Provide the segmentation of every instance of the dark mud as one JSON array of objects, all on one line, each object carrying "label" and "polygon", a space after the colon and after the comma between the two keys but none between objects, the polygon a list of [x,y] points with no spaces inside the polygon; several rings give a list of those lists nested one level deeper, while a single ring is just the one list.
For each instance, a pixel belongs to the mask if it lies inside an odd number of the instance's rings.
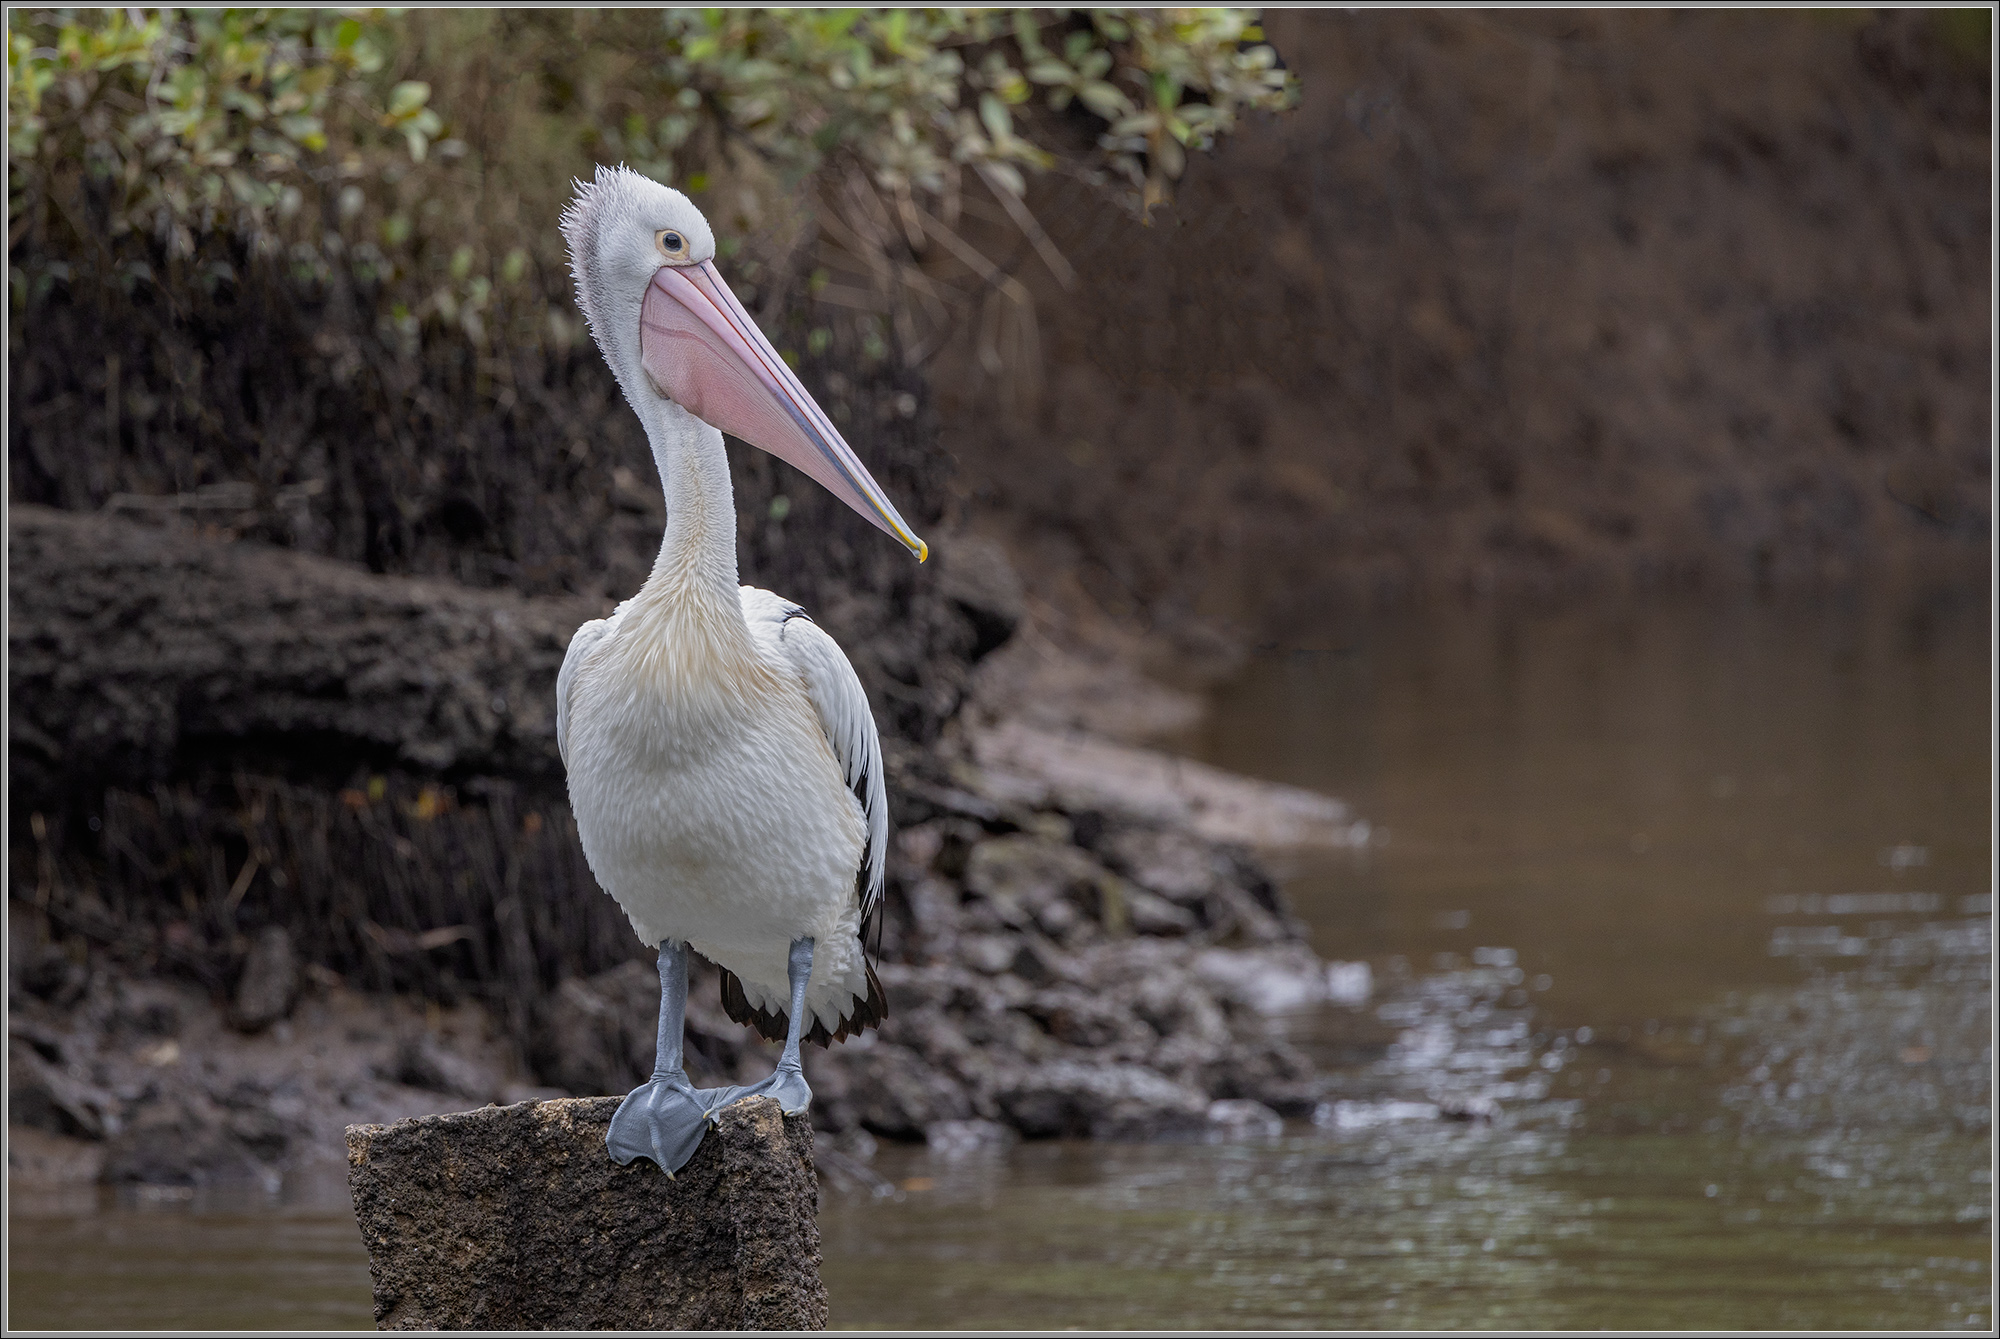
[{"label": "dark mud", "polygon": [[[935,378],[942,424],[972,522],[1007,537],[1040,599],[1061,593],[1144,627],[1177,635],[1199,616],[1231,624],[1251,640],[1311,645],[1294,612],[1444,593],[1550,596],[1581,590],[1836,586],[1898,573],[1979,582],[1990,534],[1990,81],[1983,38],[1959,50],[1935,10],[1828,17],[1797,12],[1441,13],[1291,10],[1271,13],[1268,31],[1304,87],[1298,111],[1248,125],[1215,155],[1195,155],[1174,205],[1141,229],[1052,182],[1030,199],[1080,278],[1067,293],[1024,254],[1019,274],[1034,292],[1046,380],[1029,394],[981,373],[982,329],[969,329]],[[1025,251],[998,235],[978,239],[1001,255]]]}]

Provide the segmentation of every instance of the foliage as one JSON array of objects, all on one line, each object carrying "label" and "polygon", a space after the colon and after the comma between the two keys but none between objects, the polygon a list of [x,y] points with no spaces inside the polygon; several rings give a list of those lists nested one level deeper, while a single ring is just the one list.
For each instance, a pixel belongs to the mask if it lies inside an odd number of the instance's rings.
[{"label": "foliage", "polygon": [[[571,139],[564,158],[579,170],[595,149],[697,192],[740,165],[728,148],[748,148],[790,188],[832,165],[858,166],[897,200],[957,193],[964,169],[1017,200],[1028,172],[1058,167],[1109,187],[1134,209],[1151,209],[1183,170],[1187,149],[1207,149],[1248,110],[1287,107],[1296,92],[1247,10],[707,10],[573,16],[481,16],[472,45],[571,21],[584,41],[610,42],[629,54],[623,64],[596,63],[595,110],[626,109],[603,123],[545,114],[539,136]],[[350,260],[375,277],[419,277],[430,292],[390,294],[406,310],[466,307],[472,281],[518,279],[528,256],[521,245],[441,248],[412,265],[422,223],[398,202],[436,198],[452,177],[428,152],[441,139],[450,159],[467,152],[459,123],[478,112],[435,96],[429,64],[450,64],[458,54],[423,42],[426,17],[384,10],[128,10],[9,11],[10,248],[60,215],[73,240],[54,252],[136,232],[188,257],[202,234],[230,234],[274,253],[285,240],[323,251],[319,214],[370,215],[387,260],[368,249]],[[100,197],[101,218],[81,218],[74,202],[76,166]],[[1061,117],[1081,117],[1095,139],[1081,152],[1062,141]],[[519,144],[488,141],[484,171],[507,173]],[[1023,117],[1038,102],[1053,117],[1038,127]],[[454,283],[458,296],[436,303],[437,285]],[[322,209],[303,208],[317,186]]]},{"label": "foliage", "polygon": [[945,193],[957,168],[971,166],[1018,198],[1026,189],[1021,170],[1055,167],[1059,157],[1016,122],[1016,111],[1037,95],[1055,112],[1076,106],[1103,126],[1097,142],[1102,166],[1156,204],[1183,170],[1186,148],[1207,149],[1246,109],[1279,110],[1291,104],[1296,92],[1248,10],[1024,10],[898,9],[886,11],[678,10],[665,15],[666,54],[657,71],[663,85],[676,90],[677,110],[659,121],[656,143],[667,151],[686,141],[698,110],[709,107],[799,177],[817,168],[828,156],[844,152],[865,165],[878,185],[893,192]]},{"label": "foliage", "polygon": [[[8,37],[10,243],[44,199],[61,208],[64,171],[80,166],[90,183],[114,197],[105,217],[112,235],[145,229],[182,255],[194,251],[194,234],[223,227],[255,233],[297,213],[304,198],[299,183],[329,149],[329,119],[342,139],[351,139],[377,110],[367,81],[383,67],[383,12],[292,9],[107,11],[11,15]],[[419,159],[442,122],[425,105],[429,88],[411,80],[395,86],[378,116],[382,124],[400,130],[411,154]]]}]

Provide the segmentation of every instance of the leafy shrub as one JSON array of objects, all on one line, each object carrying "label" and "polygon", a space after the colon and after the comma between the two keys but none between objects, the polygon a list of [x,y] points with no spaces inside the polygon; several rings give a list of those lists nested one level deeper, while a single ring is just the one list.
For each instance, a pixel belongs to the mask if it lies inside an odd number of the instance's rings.
[{"label": "leafy shrub", "polygon": [[[104,234],[113,239],[140,230],[178,257],[194,254],[196,234],[227,230],[267,238],[273,224],[296,216],[305,198],[301,189],[329,148],[329,119],[345,139],[377,112],[367,81],[383,67],[381,20],[371,11],[355,17],[323,9],[141,11],[111,9],[67,15],[10,13],[8,40],[10,248],[49,211],[63,215],[73,231],[67,242],[86,253],[94,239],[74,208],[84,191],[102,196]],[[396,86],[381,119],[403,130],[411,152],[420,159],[439,118],[423,106],[429,89],[415,81]]]},{"label": "leafy shrub", "polygon": [[[9,11],[10,282],[17,311],[109,241],[137,234],[171,262],[192,260],[203,236],[225,235],[272,256],[290,247],[301,276],[322,280],[341,261],[365,282],[388,278],[397,325],[434,313],[482,343],[495,283],[519,283],[534,252],[558,262],[540,209],[533,227],[467,229],[451,210],[414,215],[407,206],[456,195],[469,173],[529,200],[553,202],[593,157],[616,158],[700,194],[721,178],[768,174],[782,193],[829,169],[857,170],[908,213],[912,198],[956,199],[968,170],[1017,212],[1028,172],[1057,168],[1103,188],[1140,213],[1164,200],[1190,149],[1208,149],[1246,111],[1285,108],[1296,94],[1248,10],[698,10],[441,14],[291,9]],[[485,52],[538,76],[537,106],[498,116],[459,78]],[[108,269],[135,283],[153,272],[146,256],[123,252]],[[233,268],[213,256],[198,275],[213,284]],[[467,136],[467,122],[498,120],[500,135]],[[1060,124],[1066,116],[1089,128],[1082,144]]]}]

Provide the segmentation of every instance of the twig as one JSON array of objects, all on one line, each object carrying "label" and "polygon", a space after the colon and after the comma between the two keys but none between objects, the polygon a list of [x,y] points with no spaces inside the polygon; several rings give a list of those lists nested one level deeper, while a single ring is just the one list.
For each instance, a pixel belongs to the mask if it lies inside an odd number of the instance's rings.
[{"label": "twig", "polygon": [[987,165],[981,163],[977,168],[981,178],[1015,223],[1028,238],[1061,286],[1066,289],[1073,286],[1076,277],[1073,269],[1057,248],[1045,230],[1023,201],[997,181]]}]

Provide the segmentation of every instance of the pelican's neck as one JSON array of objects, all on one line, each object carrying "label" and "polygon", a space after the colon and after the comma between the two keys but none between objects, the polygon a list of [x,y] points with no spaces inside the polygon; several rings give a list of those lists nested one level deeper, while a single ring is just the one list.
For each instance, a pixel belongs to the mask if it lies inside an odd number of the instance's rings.
[{"label": "pelican's neck", "polygon": [[729,614],[736,625],[743,626],[738,585],[735,509],[722,433],[664,397],[644,396],[642,414],[665,495],[669,518],[661,548],[642,593],[652,600],[711,607]]}]

